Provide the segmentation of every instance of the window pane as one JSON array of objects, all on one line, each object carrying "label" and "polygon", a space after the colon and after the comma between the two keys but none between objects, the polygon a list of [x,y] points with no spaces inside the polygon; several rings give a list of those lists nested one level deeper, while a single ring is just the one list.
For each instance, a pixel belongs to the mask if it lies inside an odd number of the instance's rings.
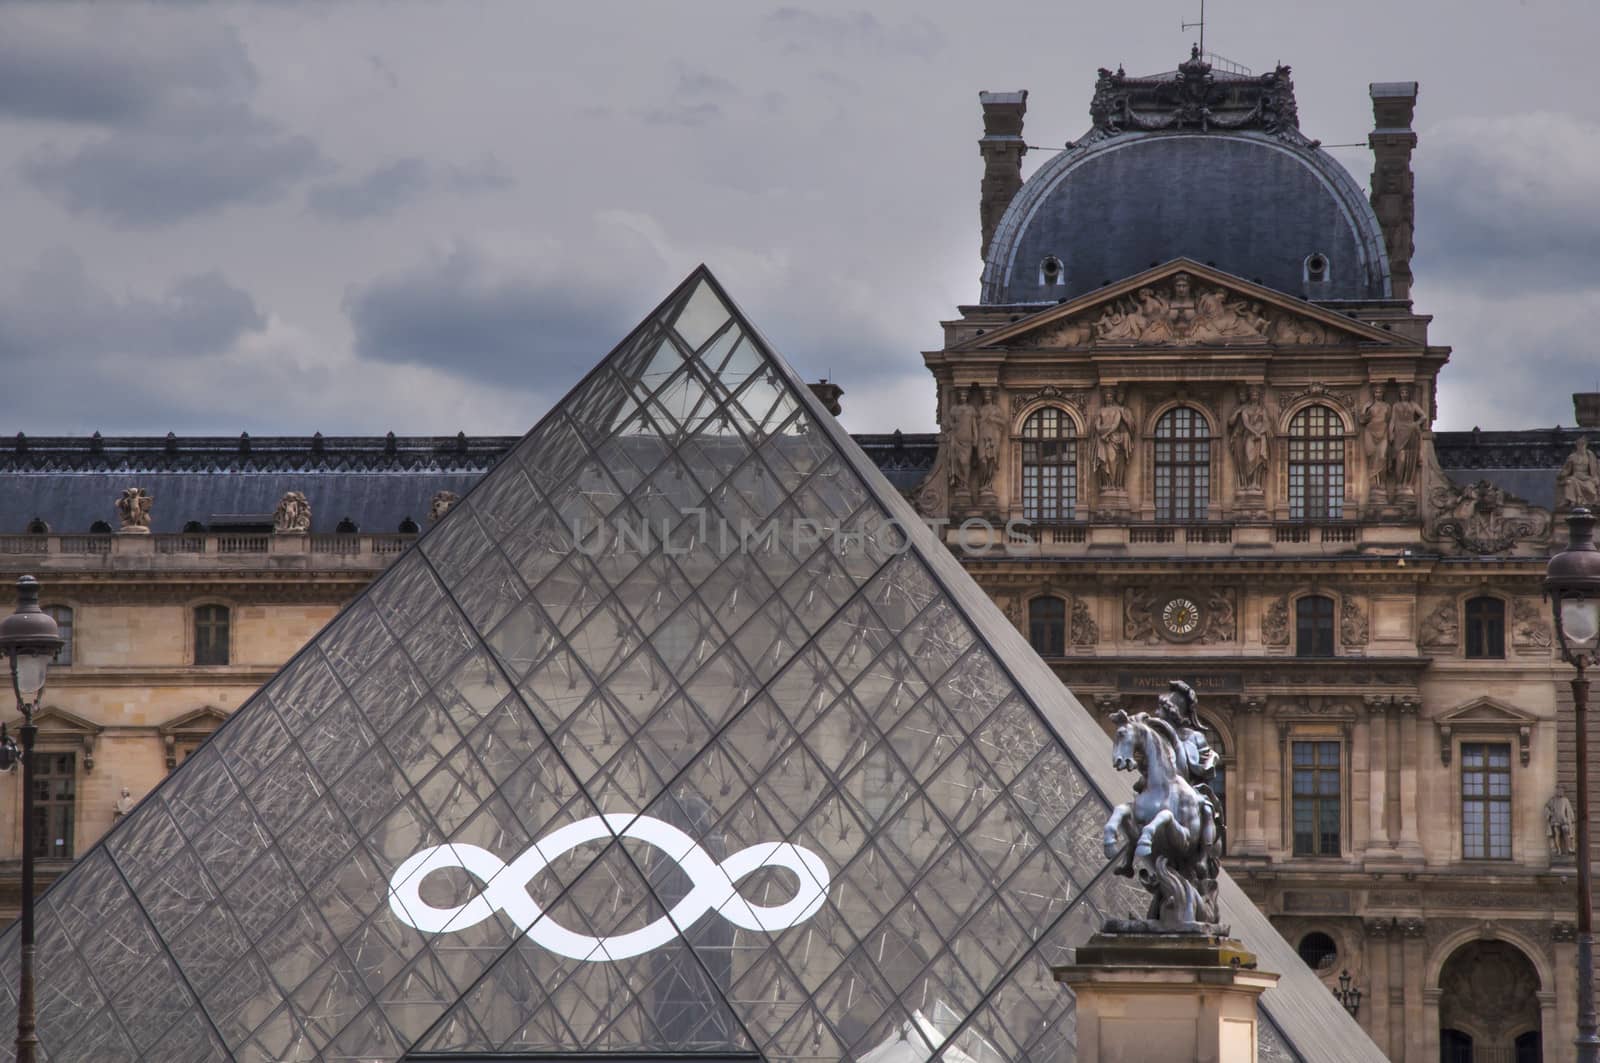
[{"label": "window pane", "polygon": [[1290,751],[1294,763],[1292,800],[1294,827],[1294,851],[1296,855],[1339,856],[1341,848],[1340,761],[1340,742],[1294,742]]},{"label": "window pane", "polygon": [[1490,597],[1477,597],[1466,602],[1466,657],[1476,659],[1498,659],[1504,657],[1504,603],[1501,599]]},{"label": "window pane", "polygon": [[1188,407],[1176,407],[1162,416],[1156,425],[1154,453],[1156,519],[1185,521],[1206,519],[1209,501],[1210,441],[1208,423],[1198,411]]},{"label": "window pane", "polygon": [[1036,652],[1043,656],[1060,656],[1064,653],[1065,637],[1065,600],[1051,596],[1044,596],[1032,600],[1029,604],[1029,619],[1030,641]]},{"label": "window pane", "polygon": [[1334,604],[1331,598],[1313,595],[1299,599],[1296,603],[1296,655],[1303,657],[1334,656]]},{"label": "window pane", "polygon": [[1331,408],[1317,404],[1302,410],[1291,419],[1288,458],[1288,482],[1291,519],[1335,520],[1343,518],[1344,470],[1344,439],[1343,424]]},{"label": "window pane", "polygon": [[229,612],[226,607],[217,605],[199,606],[195,611],[194,659],[196,665],[225,665],[229,663]]},{"label": "window pane", "polygon": [[75,755],[70,753],[42,753],[35,756],[33,771],[33,850],[36,857],[46,859],[71,859],[74,854],[75,788]]},{"label": "window pane", "polygon": [[1076,445],[1074,424],[1063,410],[1047,406],[1030,415],[1023,425],[1022,462],[1022,488],[1024,516],[1030,520],[1070,520],[1075,518],[1076,490]]}]

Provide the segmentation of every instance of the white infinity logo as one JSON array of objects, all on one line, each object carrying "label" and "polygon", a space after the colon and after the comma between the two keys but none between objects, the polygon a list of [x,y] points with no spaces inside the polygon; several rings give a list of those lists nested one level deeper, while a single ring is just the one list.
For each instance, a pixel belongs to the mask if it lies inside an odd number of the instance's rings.
[{"label": "white infinity logo", "polygon": [[[391,911],[404,923],[429,934],[467,929],[502,911],[539,946],[570,959],[600,962],[620,960],[644,954],[671,941],[709,912],[713,912],[747,930],[780,931],[806,921],[822,907],[831,876],[824,861],[811,850],[788,843],[765,843],[741,849],[719,864],[686,833],[659,819],[629,814],[606,814],[577,821],[540,839],[508,865],[486,849],[468,844],[446,844],[421,850],[405,861],[392,876],[388,898]],[[602,938],[575,933],[547,918],[525,886],[550,863],[582,844],[610,839],[614,836],[646,842],[673,856],[694,886],[666,915],[635,931]],[[431,872],[447,868],[462,868],[486,885],[476,897],[456,907],[436,907],[421,899],[421,883]],[[774,906],[752,905],[739,894],[734,884],[761,867],[789,869],[798,880],[797,893],[786,903]]]}]

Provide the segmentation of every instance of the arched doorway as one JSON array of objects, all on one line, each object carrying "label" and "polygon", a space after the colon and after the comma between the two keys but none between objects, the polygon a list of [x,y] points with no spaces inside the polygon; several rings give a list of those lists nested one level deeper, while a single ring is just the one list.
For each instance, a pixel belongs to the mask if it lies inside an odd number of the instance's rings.
[{"label": "arched doorway", "polygon": [[1478,940],[1463,945],[1450,955],[1439,975],[1440,1063],[1538,1063],[1543,1059],[1541,1041],[1540,980],[1534,965],[1517,947],[1506,941]]}]

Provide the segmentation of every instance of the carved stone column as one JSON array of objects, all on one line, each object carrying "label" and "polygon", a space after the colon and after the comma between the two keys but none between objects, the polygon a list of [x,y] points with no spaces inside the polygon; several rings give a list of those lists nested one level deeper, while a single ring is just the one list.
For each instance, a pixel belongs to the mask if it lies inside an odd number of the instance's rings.
[{"label": "carved stone column", "polygon": [[1367,710],[1367,730],[1369,781],[1369,829],[1368,856],[1392,852],[1393,842],[1388,830],[1388,747],[1387,738],[1390,698],[1386,695],[1365,695],[1363,701]]},{"label": "carved stone column", "polygon": [[1389,950],[1392,921],[1387,918],[1367,920],[1364,925],[1366,962],[1367,1004],[1364,1026],[1379,1048],[1392,1057],[1392,1047],[1389,1040]]},{"label": "carved stone column", "polygon": [[1263,817],[1267,768],[1264,762],[1265,698],[1258,696],[1244,696],[1239,699],[1240,748],[1234,773],[1240,777],[1235,786],[1239,807],[1232,820],[1241,826],[1238,845],[1234,852],[1241,856],[1265,856],[1267,850]]},{"label": "carved stone column", "polygon": [[[1425,937],[1425,924],[1421,918],[1399,919],[1398,927],[1402,938],[1404,998],[1409,1001],[1423,1001],[1427,944]],[[1432,1028],[1430,1032],[1425,1009],[1421,1016],[1414,1009],[1406,1013],[1404,1051],[1403,1059],[1420,1061],[1438,1058],[1437,1037],[1437,1006],[1432,1009]],[[1428,1056],[1430,1033],[1434,1044],[1432,1057]]]},{"label": "carved stone column", "polygon": [[1423,855],[1418,832],[1419,802],[1419,753],[1418,716],[1420,708],[1420,696],[1404,695],[1395,699],[1395,709],[1399,716],[1400,730],[1400,835],[1397,848],[1403,858],[1421,860]]}]

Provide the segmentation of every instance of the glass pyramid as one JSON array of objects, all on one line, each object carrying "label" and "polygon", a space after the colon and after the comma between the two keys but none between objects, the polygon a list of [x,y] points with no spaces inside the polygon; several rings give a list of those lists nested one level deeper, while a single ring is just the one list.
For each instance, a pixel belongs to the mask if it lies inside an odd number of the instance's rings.
[{"label": "glass pyramid", "polygon": [[[1074,1054],[1074,999],[1049,975],[1107,916],[1144,908],[1100,853],[1100,825],[1128,784],[1110,771],[1106,737],[701,268],[600,364],[490,474],[43,897],[38,920],[40,1037],[51,1061],[358,1060],[685,1054],[723,1060],[1064,1061]],[[1263,1058],[1378,1059],[1377,1051],[1232,884],[1226,885],[1235,931],[1285,980],[1264,999]],[[15,1025],[16,932],[0,941],[0,1031]]]}]

